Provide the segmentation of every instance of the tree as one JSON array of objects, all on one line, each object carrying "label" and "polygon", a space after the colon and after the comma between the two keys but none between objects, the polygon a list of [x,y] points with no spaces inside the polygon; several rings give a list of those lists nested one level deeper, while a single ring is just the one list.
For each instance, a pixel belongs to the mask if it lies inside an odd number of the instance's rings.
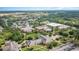
[{"label": "tree", "polygon": [[47,44],[47,48],[50,49],[51,49],[58,46],[60,44],[56,41],[52,41],[52,42]]},{"label": "tree", "polygon": [[0,48],[5,42],[5,40],[3,36],[1,34],[0,36]]},{"label": "tree", "polygon": [[79,30],[75,30],[74,38],[73,43],[75,43],[75,45],[79,46]]},{"label": "tree", "polygon": [[19,31],[15,31],[11,34],[13,35],[8,39],[10,39],[14,41],[19,42],[23,40],[23,36],[25,36]]},{"label": "tree", "polygon": [[70,32],[69,30],[69,35],[74,35],[74,31],[72,29]]},{"label": "tree", "polygon": [[78,40],[79,40],[79,30],[76,30],[75,33],[75,39]]}]

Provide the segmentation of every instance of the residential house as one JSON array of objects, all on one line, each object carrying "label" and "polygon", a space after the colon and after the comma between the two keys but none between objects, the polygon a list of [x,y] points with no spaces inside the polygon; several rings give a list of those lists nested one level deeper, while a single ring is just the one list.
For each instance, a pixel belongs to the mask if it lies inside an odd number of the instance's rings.
[{"label": "residential house", "polygon": [[6,45],[2,47],[2,50],[5,51],[19,51],[19,47],[20,48],[18,43],[17,43],[14,41],[6,41],[5,44]]},{"label": "residential house", "polygon": [[41,25],[43,26],[39,26],[35,28],[40,31],[42,30],[46,31],[50,31],[53,30],[46,25]]}]

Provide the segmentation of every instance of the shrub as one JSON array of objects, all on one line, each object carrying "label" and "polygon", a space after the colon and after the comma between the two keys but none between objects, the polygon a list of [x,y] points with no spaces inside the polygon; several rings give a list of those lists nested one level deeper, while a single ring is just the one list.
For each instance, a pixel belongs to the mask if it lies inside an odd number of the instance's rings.
[{"label": "shrub", "polygon": [[3,45],[5,42],[5,41],[4,37],[0,35],[0,48],[2,44]]},{"label": "shrub", "polygon": [[47,44],[47,48],[49,49],[53,49],[51,48],[56,47],[60,44],[56,41],[52,41],[52,42]]},{"label": "shrub", "polygon": [[36,46],[26,47],[22,48],[23,51],[47,51],[48,50],[45,46],[39,45],[34,45]]}]

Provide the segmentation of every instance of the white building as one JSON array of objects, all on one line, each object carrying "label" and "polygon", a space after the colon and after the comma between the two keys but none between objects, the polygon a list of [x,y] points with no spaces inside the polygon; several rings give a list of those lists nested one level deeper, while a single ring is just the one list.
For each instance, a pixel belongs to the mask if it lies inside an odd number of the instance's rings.
[{"label": "white building", "polygon": [[70,26],[62,24],[56,23],[48,23],[47,25],[52,27],[56,27],[60,29],[65,29],[70,27]]}]

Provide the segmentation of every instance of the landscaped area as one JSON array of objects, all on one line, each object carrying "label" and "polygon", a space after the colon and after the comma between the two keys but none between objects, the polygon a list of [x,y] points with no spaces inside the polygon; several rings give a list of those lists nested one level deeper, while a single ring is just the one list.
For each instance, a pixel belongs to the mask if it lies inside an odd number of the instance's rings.
[{"label": "landscaped area", "polygon": [[5,14],[0,13],[0,50],[5,51],[56,51],[54,50],[63,51],[68,51],[76,49],[76,46],[78,49],[79,45],[79,18],[78,14],[79,16],[79,11],[72,11],[74,12],[68,11],[50,11],[42,12],[44,11],[40,11],[38,12],[24,12],[21,14],[18,13],[20,12],[14,13],[3,13]]}]

